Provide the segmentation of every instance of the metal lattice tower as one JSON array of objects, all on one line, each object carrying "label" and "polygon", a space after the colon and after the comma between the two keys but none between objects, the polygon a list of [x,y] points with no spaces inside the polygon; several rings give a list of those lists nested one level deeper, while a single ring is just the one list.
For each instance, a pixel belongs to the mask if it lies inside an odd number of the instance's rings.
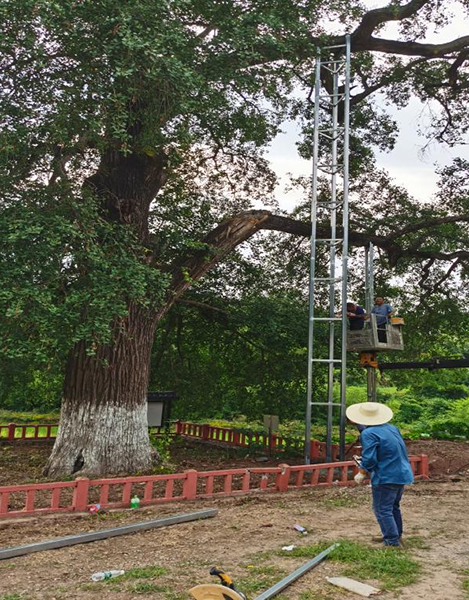
[{"label": "metal lattice tower", "polygon": [[[311,420],[314,406],[327,406],[327,461],[332,460],[332,430],[335,409],[339,411],[340,434],[340,459],[345,459],[345,434],[346,346],[347,324],[346,311],[348,271],[347,267],[348,253],[348,182],[350,91],[350,36],[346,36],[345,45],[325,47],[319,50],[316,63],[313,160],[311,203],[311,221],[312,225],[310,260],[309,311],[307,400],[305,448],[305,463],[310,464]],[[312,402],[313,376],[317,369],[327,369],[327,402]],[[323,277],[316,277],[316,253],[318,245],[325,245],[328,253],[327,274]],[[325,291],[324,286],[328,289],[329,305],[328,316],[315,317],[318,293]],[[321,173],[330,176],[330,197],[326,200],[320,199],[318,192],[318,178]],[[317,238],[317,218],[324,219],[328,213],[330,224],[330,238]],[[316,327],[328,327],[328,344],[327,349],[315,341]],[[334,402],[333,385],[338,379],[340,390],[340,402]],[[327,89],[321,85],[321,77],[324,73],[332,83]],[[342,217],[342,237],[337,237],[337,222]],[[340,342],[340,354],[336,356],[336,340]],[[321,115],[327,115],[327,123],[322,122]],[[340,332],[336,331],[336,325],[340,325]]]}]

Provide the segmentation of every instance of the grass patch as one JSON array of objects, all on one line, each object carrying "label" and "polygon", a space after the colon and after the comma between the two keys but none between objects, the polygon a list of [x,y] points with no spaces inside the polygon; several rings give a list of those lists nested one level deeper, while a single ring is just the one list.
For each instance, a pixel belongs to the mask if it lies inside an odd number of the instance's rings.
[{"label": "grass patch", "polygon": [[[340,546],[329,555],[329,559],[341,563],[346,566],[342,574],[357,579],[370,579],[379,580],[382,590],[392,590],[415,583],[420,568],[419,564],[402,551],[398,549],[384,548],[372,548],[368,546],[346,540],[339,540]],[[314,545],[299,547],[290,552],[278,552],[283,556],[313,558],[329,546],[331,542],[325,542]]]},{"label": "grass patch", "polygon": [[463,571],[463,575],[466,577],[462,580],[461,585],[462,589],[465,591],[466,595],[466,596],[469,600],[469,570],[467,569]]},{"label": "grass patch", "polygon": [[164,596],[165,600],[188,600],[188,594],[186,593],[181,593],[172,591],[168,591]]},{"label": "grass patch", "polygon": [[82,591],[98,592],[102,593],[102,590],[101,585],[100,587],[98,583],[86,583],[79,585],[79,589],[84,590]]},{"label": "grass patch", "polygon": [[168,570],[166,568],[158,566],[146,566],[148,567],[134,568],[130,569],[126,571],[124,575],[119,578],[120,580],[127,579],[147,579],[159,577],[168,574]]},{"label": "grass patch", "polygon": [[26,597],[22,594],[15,593],[11,594],[5,594],[1,596],[0,595],[0,600],[21,600]]},{"label": "grass patch", "polygon": [[248,596],[269,588],[276,583],[287,574],[284,570],[272,565],[259,566],[255,565],[247,565],[246,568],[249,573],[249,575],[236,581],[236,586]]},{"label": "grass patch", "polygon": [[145,581],[140,581],[128,587],[128,590],[136,594],[153,594],[159,592],[164,592],[169,589],[165,586],[161,586],[151,582]]},{"label": "grass patch", "polygon": [[369,502],[368,498],[365,499],[361,497],[353,496],[349,494],[345,495],[327,497],[321,499],[321,505],[328,509],[342,508],[345,507],[355,508],[362,504],[366,501],[367,503]]},{"label": "grass patch", "polygon": [[429,550],[431,547],[423,537],[417,536],[405,536],[403,543],[405,549],[410,549]]}]

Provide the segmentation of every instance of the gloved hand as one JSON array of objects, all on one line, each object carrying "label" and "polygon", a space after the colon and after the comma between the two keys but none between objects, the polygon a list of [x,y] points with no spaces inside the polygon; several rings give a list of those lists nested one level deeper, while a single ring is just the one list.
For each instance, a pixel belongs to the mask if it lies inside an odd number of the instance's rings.
[{"label": "gloved hand", "polygon": [[366,478],[366,474],[364,472],[360,471],[354,476],[354,481],[358,484],[356,485],[361,485],[365,479]]}]

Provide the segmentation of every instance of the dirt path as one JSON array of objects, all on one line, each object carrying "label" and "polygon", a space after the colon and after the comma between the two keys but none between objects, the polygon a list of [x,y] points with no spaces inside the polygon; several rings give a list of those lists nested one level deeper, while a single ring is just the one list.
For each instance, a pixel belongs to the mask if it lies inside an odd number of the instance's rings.
[{"label": "dirt path", "polygon": [[[302,564],[306,559],[279,556],[278,551],[284,544],[309,545],[326,540],[347,539],[366,542],[378,531],[369,506],[369,489],[335,488],[190,503],[178,503],[131,512],[115,513],[100,519],[88,517],[64,517],[0,524],[0,547],[11,546],[101,528],[214,506],[220,510],[215,519],[181,525],[69,548],[39,553],[0,562],[0,600],[58,600],[67,599],[90,600],[127,600],[139,598],[178,600],[188,598],[186,592],[192,585],[210,581],[209,570],[212,565],[220,565],[245,586],[252,598],[258,594],[249,591],[262,582],[265,589]],[[467,597],[462,589],[463,571],[469,567],[468,524],[465,516],[469,482],[461,481],[455,483],[419,483],[409,489],[404,498],[406,532],[411,548],[406,551],[422,565],[418,582],[399,592],[387,592],[380,597],[390,599],[462,600]],[[333,588],[325,582],[325,576],[339,575],[343,567],[330,561],[324,563],[281,594],[283,599],[326,600],[353,597]],[[116,568],[129,569],[156,565],[158,569],[145,578],[116,579],[104,584],[91,583],[90,576],[95,571]],[[308,528],[309,536],[299,536],[292,528],[296,522]]]}]

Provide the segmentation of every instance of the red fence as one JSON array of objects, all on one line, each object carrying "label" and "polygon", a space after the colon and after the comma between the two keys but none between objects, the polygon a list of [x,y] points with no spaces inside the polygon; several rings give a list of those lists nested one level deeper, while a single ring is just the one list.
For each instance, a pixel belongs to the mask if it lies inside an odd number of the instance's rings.
[{"label": "red fence", "polygon": [[[6,441],[10,442],[21,441],[41,441],[54,440],[57,436],[58,428],[58,424],[28,424],[22,425],[11,423],[7,425],[0,425],[0,441]],[[149,427],[150,431],[159,434],[163,428],[151,426],[153,427]]]},{"label": "red fence", "polygon": [[[304,441],[299,439],[282,437],[274,434],[269,438],[268,433],[259,433],[195,423],[177,421],[174,425],[174,435],[180,435],[209,442],[216,442],[238,447],[257,447],[277,453],[288,451],[293,454],[302,455],[304,447]],[[11,442],[20,441],[42,441],[53,440],[57,437],[58,424],[31,425],[33,424],[21,425],[12,423],[8,425],[0,425],[0,440]],[[315,440],[311,440],[311,460],[326,460],[326,444]],[[332,460],[339,460],[339,445],[332,445]],[[151,431],[160,433],[161,427],[150,427]],[[355,448],[349,448],[350,454]]]},{"label": "red fence", "polygon": [[20,425],[12,423],[8,425],[0,425],[0,440],[12,441],[39,440],[51,440],[56,438],[58,427],[58,424],[44,424],[40,425],[34,424]]},{"label": "red fence", "polygon": [[[0,518],[62,512],[85,511],[94,504],[99,503],[102,508],[117,508],[129,506],[131,498],[136,494],[140,499],[142,505],[150,505],[165,502],[244,494],[255,492],[282,492],[292,489],[300,489],[310,487],[337,485],[352,485],[357,469],[353,461],[307,465],[291,466],[285,464],[275,467],[226,470],[198,472],[192,469],[181,474],[172,474],[93,480],[85,478],[79,478],[74,481],[0,487]],[[409,457],[415,477],[428,478],[428,457],[423,455]]]},{"label": "red fence", "polygon": [[[269,435],[265,433],[248,432],[240,430],[221,427],[217,427],[206,424],[201,424],[179,421],[175,423],[175,434],[210,442],[217,442],[233,446],[246,448],[254,446],[269,450],[269,446],[272,452],[283,452],[288,451],[301,455],[304,450],[304,441],[299,439],[282,437],[274,434],[269,439]],[[313,440],[311,440],[311,460],[317,460],[326,459],[326,443]],[[338,460],[339,456],[339,446],[334,444],[332,447],[332,460]],[[356,450],[353,444],[348,450],[347,454],[351,454]]]},{"label": "red fence", "polygon": [[[277,453],[284,452],[301,455],[304,449],[304,441],[299,439],[282,437],[274,434],[270,438],[267,433],[252,432],[222,427],[216,427],[211,425],[177,421],[174,425],[173,434],[198,439],[209,442],[216,442],[238,447],[257,447]],[[0,440],[11,442],[20,441],[42,441],[53,440],[57,437],[58,425],[52,424],[34,425],[30,424],[22,425],[12,423],[8,425],[0,425]],[[311,460],[326,460],[326,443],[311,439]],[[334,444],[332,448],[332,460],[339,460],[339,446]],[[157,427],[151,427],[151,432],[160,433],[163,428]],[[355,449],[353,445],[348,451],[346,455],[350,455]]]}]

